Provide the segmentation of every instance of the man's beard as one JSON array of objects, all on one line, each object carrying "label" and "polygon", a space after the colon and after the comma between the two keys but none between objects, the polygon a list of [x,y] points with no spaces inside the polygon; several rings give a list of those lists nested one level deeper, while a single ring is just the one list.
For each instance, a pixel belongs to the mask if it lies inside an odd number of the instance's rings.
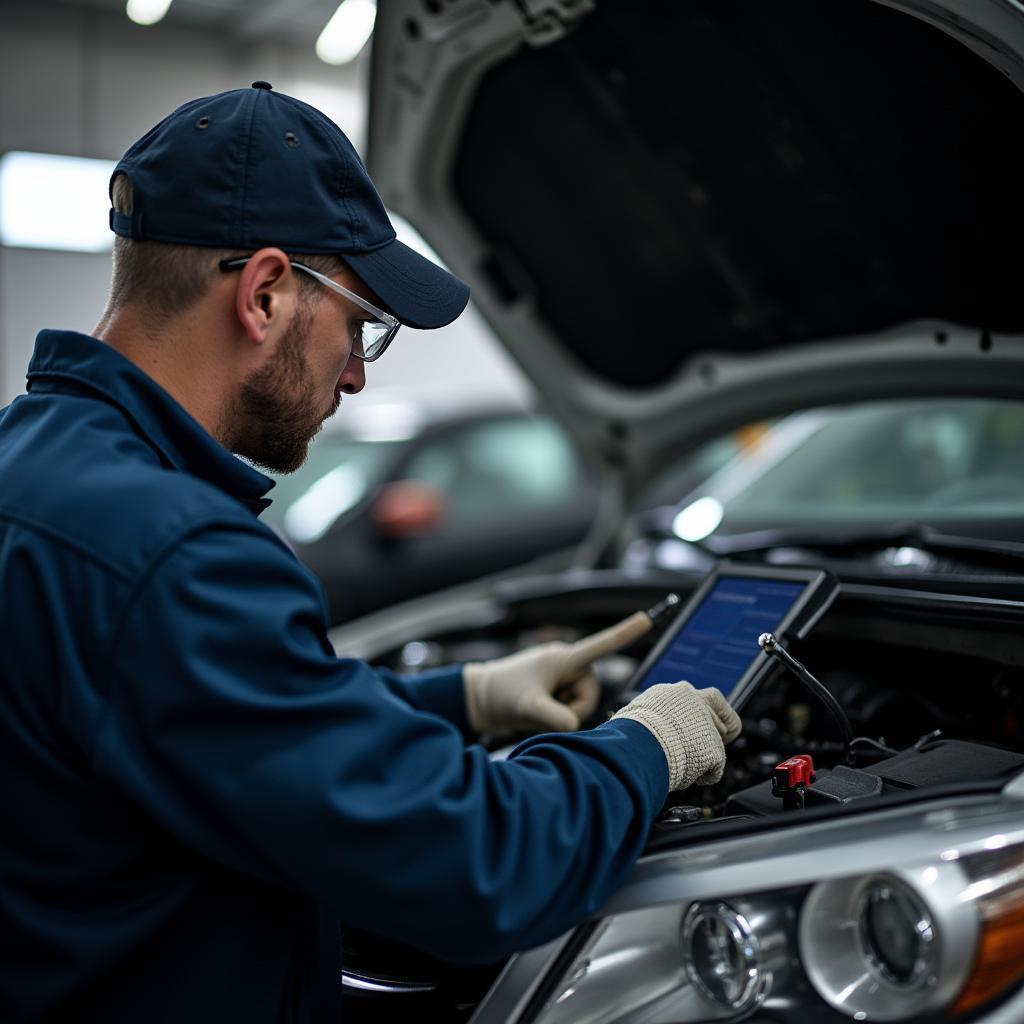
[{"label": "man's beard", "polygon": [[278,473],[292,473],[306,460],[310,441],[319,431],[323,422],[337,411],[341,399],[340,390],[328,410],[318,408],[317,388],[310,375],[304,352],[304,343],[315,311],[311,305],[301,305],[281,339],[276,353],[264,366],[250,374],[243,383],[227,433],[231,440],[230,449],[261,467]]}]

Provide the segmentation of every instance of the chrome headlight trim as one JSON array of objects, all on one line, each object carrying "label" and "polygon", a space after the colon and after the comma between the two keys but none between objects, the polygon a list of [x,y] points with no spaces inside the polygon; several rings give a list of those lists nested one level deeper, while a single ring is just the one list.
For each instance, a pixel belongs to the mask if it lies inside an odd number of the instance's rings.
[{"label": "chrome headlight trim", "polygon": [[[902,869],[819,883],[813,887],[802,909],[798,933],[802,964],[815,989],[831,1007],[855,1019],[886,1021],[900,1020],[946,1009],[955,998],[971,972],[979,931],[978,915],[970,902],[962,899],[970,881],[957,863],[939,862],[912,869]],[[904,891],[926,918],[918,925],[927,932],[911,976],[904,981],[893,977],[877,963],[877,954],[866,941],[864,917],[871,892],[884,885]]]}]

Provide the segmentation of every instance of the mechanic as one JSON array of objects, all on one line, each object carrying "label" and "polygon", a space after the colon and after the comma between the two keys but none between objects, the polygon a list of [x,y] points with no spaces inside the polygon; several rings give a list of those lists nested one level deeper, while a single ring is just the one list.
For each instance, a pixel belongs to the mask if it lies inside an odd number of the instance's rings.
[{"label": "mechanic", "polygon": [[[0,414],[0,576],[4,638],[0,648],[0,741],[2,837],[0,1020],[14,1021],[298,1021],[339,1019],[340,921],[460,962],[488,962],[555,937],[598,909],[635,861],[668,790],[719,777],[739,720],[718,693],[676,684],[653,687],[596,729],[576,731],[598,705],[591,661],[635,639],[648,625],[635,618],[576,645],[547,644],[493,661],[402,677],[333,654],[319,585],[259,517],[272,481],[237,457],[282,472],[297,468],[322,421],[364,385],[364,365],[390,345],[400,324],[436,329],[454,320],[469,301],[466,285],[400,243],[359,158],[340,130],[317,110],[259,83],[182,105],[129,149],[112,174],[113,273],[110,299],[94,335],[42,330],[28,370],[28,391]],[[501,762],[470,741],[482,731],[545,728]]]}]

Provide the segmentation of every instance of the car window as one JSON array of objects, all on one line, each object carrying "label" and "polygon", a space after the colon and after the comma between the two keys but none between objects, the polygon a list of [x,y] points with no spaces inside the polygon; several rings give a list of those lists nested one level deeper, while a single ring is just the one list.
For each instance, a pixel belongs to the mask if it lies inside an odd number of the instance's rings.
[{"label": "car window", "polygon": [[452,529],[494,522],[495,518],[546,512],[573,503],[590,488],[583,468],[568,438],[552,421],[544,417],[521,417],[469,424],[447,432],[429,441],[410,461],[401,475],[433,486],[446,495],[446,527]]}]

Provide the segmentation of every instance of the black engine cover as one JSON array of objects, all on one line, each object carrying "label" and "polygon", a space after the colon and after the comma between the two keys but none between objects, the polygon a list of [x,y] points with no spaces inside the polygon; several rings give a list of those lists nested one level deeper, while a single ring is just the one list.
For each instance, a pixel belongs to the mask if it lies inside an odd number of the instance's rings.
[{"label": "black engine cover", "polygon": [[[804,789],[804,802],[807,807],[836,803],[843,804],[884,794],[960,782],[994,779],[1024,768],[1024,755],[1000,748],[956,740],[937,740],[918,749],[912,748],[864,769],[842,767],[817,769],[815,782]],[[771,779],[730,796],[726,805],[726,813],[764,815],[783,811],[783,801],[772,793]]]}]

